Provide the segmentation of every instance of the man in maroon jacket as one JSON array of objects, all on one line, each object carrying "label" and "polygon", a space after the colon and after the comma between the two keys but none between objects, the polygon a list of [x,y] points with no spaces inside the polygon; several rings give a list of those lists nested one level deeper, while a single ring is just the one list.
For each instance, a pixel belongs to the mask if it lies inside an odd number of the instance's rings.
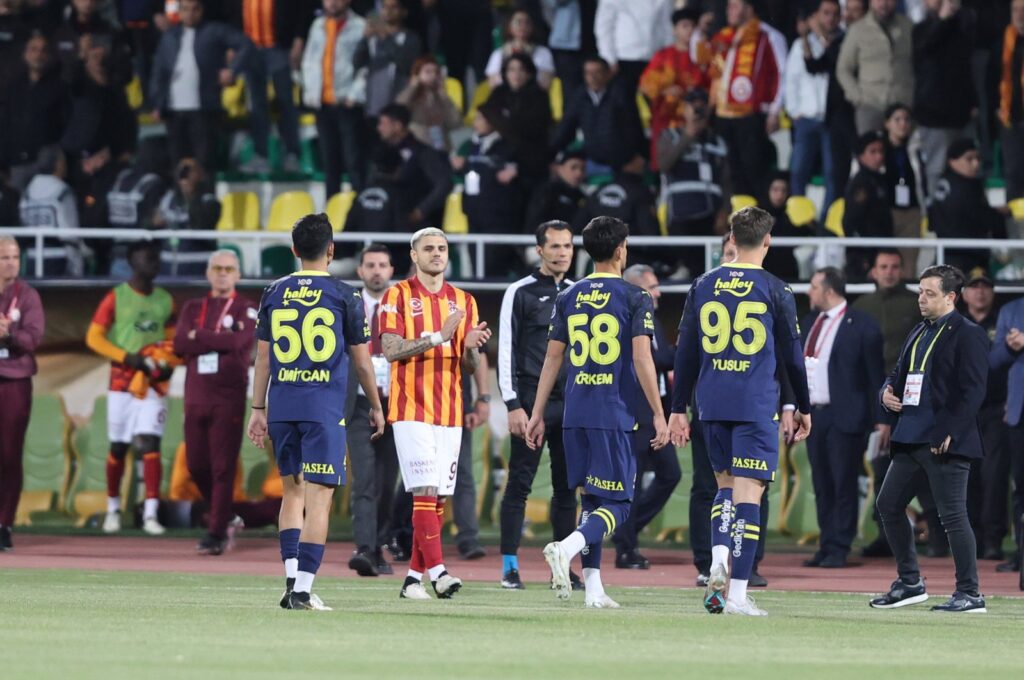
[{"label": "man in maroon jacket", "polygon": [[38,293],[18,278],[20,267],[20,252],[18,244],[12,237],[0,236],[0,406],[0,505],[0,551],[12,550],[11,526],[14,521],[23,483],[22,457],[25,438],[31,410],[32,394],[32,377],[37,371],[34,353],[41,341],[44,330],[44,314]]},{"label": "man in maroon jacket", "polygon": [[248,381],[248,371],[255,341],[254,332],[257,308],[255,303],[237,294],[235,287],[240,277],[239,260],[233,251],[219,249],[211,255],[206,272],[212,291],[206,296],[186,302],[180,313],[174,343],[175,352],[187,361],[185,392],[185,439],[188,468],[197,486],[210,505],[208,534],[201,539],[197,548],[200,554],[219,555],[225,550],[228,540],[228,527],[232,517],[232,495],[242,440]]}]

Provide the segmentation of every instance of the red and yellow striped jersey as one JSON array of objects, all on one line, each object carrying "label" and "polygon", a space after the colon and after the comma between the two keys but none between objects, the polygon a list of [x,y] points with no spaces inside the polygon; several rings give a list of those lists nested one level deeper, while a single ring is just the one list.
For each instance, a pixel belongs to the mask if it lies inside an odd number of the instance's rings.
[{"label": "red and yellow striped jersey", "polygon": [[466,334],[479,323],[477,307],[474,298],[464,291],[445,283],[438,293],[431,293],[414,277],[394,285],[387,291],[380,305],[380,334],[391,333],[408,340],[424,337],[440,330],[448,316],[458,309],[462,309],[466,315],[451,340],[411,358],[392,363],[388,416],[388,422],[413,421],[444,426],[461,427],[463,423],[462,373],[461,362]]}]

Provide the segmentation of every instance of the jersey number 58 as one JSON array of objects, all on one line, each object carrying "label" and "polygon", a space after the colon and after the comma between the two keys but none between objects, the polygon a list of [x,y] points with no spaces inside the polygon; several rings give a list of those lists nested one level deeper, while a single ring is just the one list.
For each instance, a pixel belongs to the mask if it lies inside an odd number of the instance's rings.
[{"label": "jersey number 58", "polygon": [[332,357],[338,344],[333,327],[336,315],[329,309],[320,307],[309,310],[302,319],[301,332],[290,324],[299,318],[301,312],[297,309],[275,309],[271,315],[271,332],[274,343],[273,351],[276,357],[283,365],[296,361],[304,350],[310,361],[317,363],[325,362]]},{"label": "jersey number 58", "polygon": [[591,320],[588,314],[574,314],[567,317],[568,336],[570,343],[570,360],[573,366],[580,367],[590,360],[599,365],[609,365],[619,360],[621,348],[618,336],[620,329],[620,324],[617,318],[609,313],[595,315]]},{"label": "jersey number 58", "polygon": [[[756,317],[767,312],[767,306],[764,302],[742,301],[737,305],[734,318],[730,319],[730,312],[726,305],[716,300],[704,304],[700,309],[700,319],[703,349],[708,354],[717,354],[725,350],[731,341],[736,351],[743,355],[748,356],[756,354],[766,345],[767,331],[762,321]],[[752,340],[748,343],[741,334],[748,330],[752,332]]]}]

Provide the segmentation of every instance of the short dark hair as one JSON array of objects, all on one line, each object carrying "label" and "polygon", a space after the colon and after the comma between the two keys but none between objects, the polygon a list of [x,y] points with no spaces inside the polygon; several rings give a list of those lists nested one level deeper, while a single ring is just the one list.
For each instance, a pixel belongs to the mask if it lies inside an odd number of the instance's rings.
[{"label": "short dark hair", "polygon": [[725,232],[722,236],[721,241],[721,246],[723,247],[728,244],[729,241],[732,236],[732,232],[731,229]]},{"label": "short dark hair", "polygon": [[161,244],[159,241],[151,240],[137,240],[128,244],[126,255],[129,262],[136,253],[144,251],[150,253],[154,253],[159,254],[161,248]]},{"label": "short dark hair", "polygon": [[888,121],[896,112],[903,110],[912,115],[912,111],[911,107],[901,102],[895,102],[887,106],[884,112],[884,120]]},{"label": "short dark hair", "polygon": [[560,220],[549,220],[539,225],[536,230],[535,235],[537,245],[542,247],[546,244],[548,231],[571,231],[571,227],[567,222]]},{"label": "short dark hair", "polygon": [[729,222],[733,237],[738,247],[743,248],[755,248],[761,245],[766,235],[770,233],[776,220],[766,211],[757,207],[745,207],[733,213],[730,217]]},{"label": "short dark hair", "polygon": [[333,239],[333,232],[331,224],[326,214],[322,213],[313,213],[303,217],[296,222],[292,229],[292,241],[295,251],[299,258],[305,261],[317,260],[324,255]]},{"label": "short dark hair", "polygon": [[582,235],[584,248],[594,261],[598,263],[610,261],[614,256],[615,250],[624,243],[629,234],[628,225],[620,219],[608,216],[600,216],[591,220],[583,230]]},{"label": "short dark hair", "polygon": [[610,65],[607,60],[599,56],[595,55],[591,55],[584,59],[584,64],[594,62],[592,63],[597,63],[604,67],[606,70],[610,70]]},{"label": "short dark hair", "polygon": [[408,127],[411,120],[411,113],[409,108],[401,104],[395,103],[391,103],[382,108],[378,115],[382,117],[387,117],[402,124],[403,126]]},{"label": "short dark hair", "polygon": [[900,260],[901,266],[903,262],[903,256],[901,252],[897,249],[893,248],[879,248],[875,253],[872,263],[873,265],[877,265],[878,256],[883,255],[893,255],[897,256]]},{"label": "short dark hair", "polygon": [[814,274],[821,274],[823,278],[823,282],[826,287],[832,290],[841,296],[845,296],[846,292],[846,276],[838,267],[828,266],[816,270]]},{"label": "short dark hair", "polygon": [[501,66],[501,75],[503,79],[506,77],[506,71],[509,65],[514,61],[519,62],[529,75],[531,79],[536,79],[538,71],[536,64],[531,57],[525,54],[520,54],[516,53],[509,56],[504,60]]},{"label": "short dark hair", "polygon": [[388,256],[389,265],[391,262],[391,253],[389,249],[385,244],[375,242],[369,244],[361,250],[358,256],[358,262],[360,266],[364,263],[365,255],[372,253],[382,253]]},{"label": "short dark hair", "polygon": [[960,269],[951,265],[942,264],[928,267],[919,275],[919,282],[927,278],[940,278],[940,288],[944,294],[955,293],[955,298],[959,298],[966,281],[966,278]]}]

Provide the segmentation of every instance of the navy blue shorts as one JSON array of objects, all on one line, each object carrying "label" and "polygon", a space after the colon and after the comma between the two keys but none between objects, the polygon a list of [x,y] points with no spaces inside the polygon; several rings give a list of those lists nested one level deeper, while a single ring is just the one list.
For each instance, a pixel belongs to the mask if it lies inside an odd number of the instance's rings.
[{"label": "navy blue shorts", "polygon": [[779,438],[778,423],[774,421],[756,422],[739,422],[710,421],[702,422],[703,432],[712,468],[716,473],[728,471],[734,476],[773,481],[777,470],[779,453]]},{"label": "navy blue shorts", "polygon": [[343,425],[325,425],[319,422],[290,421],[286,422],[272,422],[268,424],[269,435],[274,445],[274,452],[281,477],[302,474],[305,480],[328,486],[337,486],[345,484],[345,472],[344,459],[346,448],[346,431]]},{"label": "navy blue shorts", "polygon": [[633,432],[577,428],[562,428],[569,489],[582,487],[585,493],[612,500],[632,500],[636,471],[636,459],[633,449]]}]

